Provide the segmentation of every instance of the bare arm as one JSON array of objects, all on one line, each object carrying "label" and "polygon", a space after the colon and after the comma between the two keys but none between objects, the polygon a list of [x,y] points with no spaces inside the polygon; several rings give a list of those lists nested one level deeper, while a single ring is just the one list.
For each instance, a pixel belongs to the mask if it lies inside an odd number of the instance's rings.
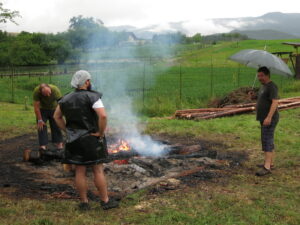
[{"label": "bare arm", "polygon": [[63,130],[64,131],[66,131],[66,123],[63,117],[63,115],[59,105],[58,105],[55,111],[54,115],[54,119],[59,128]]},{"label": "bare arm", "polygon": [[269,126],[271,123],[272,118],[277,109],[278,105],[278,99],[273,99],[272,102],[269,113],[268,114],[266,118],[263,123],[264,126]]},{"label": "bare arm", "polygon": [[36,117],[37,120],[42,120],[41,112],[40,111],[40,101],[34,101],[34,110]]},{"label": "bare arm", "polygon": [[40,109],[40,101],[34,101],[34,111],[36,116],[37,122],[37,126],[38,130],[42,130],[43,128],[46,124],[43,122]]},{"label": "bare arm", "polygon": [[104,135],[105,130],[107,125],[107,117],[106,113],[105,108],[98,108],[94,109],[98,117],[98,123],[99,131],[96,133],[91,134],[94,136],[98,136],[103,137]]}]

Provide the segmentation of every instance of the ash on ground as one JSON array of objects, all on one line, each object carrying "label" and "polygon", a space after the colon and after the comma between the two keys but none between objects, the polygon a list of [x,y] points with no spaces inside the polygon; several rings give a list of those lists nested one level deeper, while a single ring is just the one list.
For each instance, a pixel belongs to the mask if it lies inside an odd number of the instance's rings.
[{"label": "ash on ground", "polygon": [[[233,167],[240,166],[241,163],[247,159],[247,154],[243,152],[234,152],[226,151],[226,147],[221,143],[208,142],[197,138],[177,137],[173,137],[165,135],[155,139],[169,146],[168,154],[161,157],[155,157],[135,156],[129,157],[125,160],[113,161],[104,164],[110,195],[123,197],[128,194],[144,188],[150,188],[153,192],[157,192],[176,189],[188,185],[193,185],[200,181],[215,179],[228,175]],[[36,148],[36,137],[32,134],[19,137],[0,142],[0,153],[2,161],[0,165],[0,193],[13,197],[25,197],[50,199],[48,198],[70,199],[79,198],[74,187],[74,173],[65,173],[61,163],[56,161],[32,163],[22,161],[22,153],[24,149],[32,148]],[[88,175],[89,197],[92,200],[99,200],[97,191],[94,189],[92,170],[88,168],[87,177]]]}]

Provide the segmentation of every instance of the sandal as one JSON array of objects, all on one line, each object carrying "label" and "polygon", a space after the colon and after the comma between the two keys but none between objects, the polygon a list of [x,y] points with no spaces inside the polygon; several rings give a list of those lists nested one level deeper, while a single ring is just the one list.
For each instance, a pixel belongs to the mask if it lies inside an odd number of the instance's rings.
[{"label": "sandal", "polygon": [[264,176],[270,174],[271,174],[271,170],[267,169],[263,166],[263,167],[260,171],[256,172],[256,176]]},{"label": "sandal", "polygon": [[107,209],[115,208],[119,206],[119,202],[113,199],[114,198],[109,198],[108,202],[101,201],[101,205],[104,210],[109,210]]},{"label": "sandal", "polygon": [[[257,164],[256,166],[259,168],[263,168],[264,166],[264,164]],[[270,169],[274,170],[276,168],[275,165],[272,165],[271,164]]]},{"label": "sandal", "polygon": [[82,202],[78,205],[78,209],[81,211],[87,211],[91,209],[89,204],[86,202]]}]

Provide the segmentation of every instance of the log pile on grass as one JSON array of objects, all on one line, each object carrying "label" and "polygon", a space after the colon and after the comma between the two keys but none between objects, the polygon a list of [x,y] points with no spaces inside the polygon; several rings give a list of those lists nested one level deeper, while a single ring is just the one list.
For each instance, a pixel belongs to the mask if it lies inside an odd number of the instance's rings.
[{"label": "log pile on grass", "polygon": [[[223,117],[227,116],[231,116],[246,113],[250,113],[255,111],[255,107],[256,103],[255,102],[251,102],[249,103],[242,104],[228,105],[223,106],[225,107],[219,108],[205,108],[197,109],[177,110],[175,113],[175,118],[179,119],[196,120],[211,119]],[[299,108],[300,106],[300,96],[298,97],[289,98],[281,99],[279,101],[279,107],[278,105],[279,110],[284,110],[288,109]]]}]

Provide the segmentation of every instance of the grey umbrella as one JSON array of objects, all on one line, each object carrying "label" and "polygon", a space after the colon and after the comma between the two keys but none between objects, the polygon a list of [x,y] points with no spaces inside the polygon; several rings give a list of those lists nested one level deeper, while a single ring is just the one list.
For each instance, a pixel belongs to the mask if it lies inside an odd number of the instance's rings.
[{"label": "grey umbrella", "polygon": [[[249,67],[258,69],[259,67],[266,66],[271,72],[272,73],[285,76],[291,76],[293,75],[291,71],[285,62],[280,58],[266,51],[262,50],[245,49],[229,57],[229,59],[240,63],[245,65]],[[255,75],[255,80],[253,85],[252,88],[254,85],[256,80],[256,76]]]}]

